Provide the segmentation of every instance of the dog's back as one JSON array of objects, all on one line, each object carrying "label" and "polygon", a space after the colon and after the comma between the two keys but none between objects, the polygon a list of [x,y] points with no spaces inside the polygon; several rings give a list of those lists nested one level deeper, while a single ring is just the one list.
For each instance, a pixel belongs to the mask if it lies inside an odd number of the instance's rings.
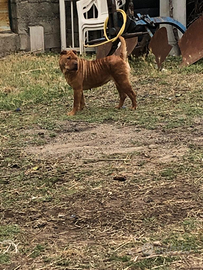
[{"label": "dog's back", "polygon": [[59,63],[60,63],[60,67],[66,78],[66,79],[70,86],[74,87],[76,84],[81,87],[85,90],[98,87],[104,84],[113,79],[115,81],[119,81],[123,74],[129,75],[130,68],[127,59],[127,55],[126,44],[125,39],[121,36],[119,36],[120,42],[120,46],[113,55],[108,56],[103,58],[94,60],[90,60],[79,58],[76,54],[76,52],[72,50],[68,51],[62,51]]},{"label": "dog's back", "polygon": [[119,36],[119,37],[121,44],[116,53],[112,55],[99,59],[89,61],[89,60],[79,58],[79,69],[83,75],[83,89],[85,89],[94,88],[102,85],[112,79],[114,79],[114,74],[121,75],[121,73],[128,73],[129,71],[129,67],[127,59],[127,55],[126,44],[125,40],[123,37]]}]

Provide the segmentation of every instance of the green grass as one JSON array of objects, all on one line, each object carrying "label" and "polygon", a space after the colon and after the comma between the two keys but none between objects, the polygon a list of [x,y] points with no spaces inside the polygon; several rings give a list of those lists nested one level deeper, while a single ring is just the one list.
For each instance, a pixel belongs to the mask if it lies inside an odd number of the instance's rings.
[{"label": "green grass", "polygon": [[46,248],[42,245],[38,244],[33,250],[29,256],[33,258],[36,258],[42,254],[40,253],[44,253],[43,252],[45,249]]},{"label": "green grass", "polygon": [[0,240],[3,241],[7,239],[13,239],[16,235],[17,234],[20,232],[20,229],[18,225],[2,225],[4,226],[0,226]]},{"label": "green grass", "polygon": [[186,232],[182,234],[177,234],[173,233],[169,235],[167,239],[164,240],[164,244],[165,242],[168,246],[168,250],[171,252],[175,252],[192,253],[190,252],[199,253],[197,252],[201,253],[202,243],[202,241],[203,239],[201,234],[197,235],[193,235],[192,233],[186,233]]},{"label": "green grass", "polygon": [[155,268],[161,270],[167,270],[171,269],[169,267],[172,261],[173,262],[174,260],[178,260],[178,257],[172,257],[165,258],[161,257],[157,257],[155,258],[149,259],[145,259],[140,262],[130,265],[131,268],[130,269],[134,270],[138,269],[142,270]]},{"label": "green grass", "polygon": [[[73,118],[76,120],[83,120],[91,122],[102,122],[120,121],[152,129],[163,125],[167,128],[171,128],[193,125],[194,117],[201,116],[203,112],[201,104],[202,100],[202,84],[200,81],[197,88],[187,92],[178,85],[182,83],[184,88],[184,78],[186,71],[190,74],[199,74],[202,70],[202,63],[187,68],[181,69],[176,66],[175,58],[170,58],[165,64],[166,72],[158,72],[155,67],[154,61],[152,56],[145,60],[142,58],[130,62],[135,72],[131,72],[137,77],[140,76],[139,81],[139,88],[147,86],[148,92],[143,96],[137,89],[138,99],[138,111],[132,112],[128,107],[119,111],[113,108],[116,103],[117,97],[117,93],[113,90],[111,94],[105,95],[106,87],[104,87],[102,93],[100,90],[91,91],[86,91],[88,108]],[[13,61],[12,56],[7,63],[6,69],[3,61],[0,67],[0,71],[2,75],[1,81],[0,102],[0,109],[5,111],[2,119],[9,117],[12,124],[17,123],[21,120],[21,125],[33,123],[50,128],[54,128],[53,118],[64,119],[68,103],[68,111],[72,106],[72,91],[65,81],[58,67],[58,60],[56,55],[26,56],[20,56],[16,55],[16,61]],[[173,94],[171,91],[171,84],[170,79],[173,80],[173,76],[177,82]],[[88,100],[88,96],[98,95],[98,91],[101,96],[100,100],[93,98]],[[147,75],[143,77],[143,71]],[[113,101],[109,104],[109,98]],[[176,76],[177,71],[180,77]],[[181,112],[180,116],[177,111]],[[10,70],[9,76],[7,75]],[[149,86],[152,86],[150,90]]]},{"label": "green grass", "polygon": [[10,256],[6,254],[1,254],[0,252],[0,264],[8,264],[10,261]]},{"label": "green grass", "polygon": [[15,243],[16,238],[20,232],[20,227],[16,224],[12,225],[0,225],[0,265],[3,264],[9,264],[11,260],[11,258],[10,251],[12,254],[14,250],[14,246],[12,245],[17,245],[17,243]]},{"label": "green grass", "polygon": [[[64,91],[66,91],[61,84],[61,80],[58,80],[59,72],[56,61],[56,57],[52,55],[35,57],[33,56],[23,56],[21,57],[17,55],[15,62],[11,57],[7,63],[7,68],[2,64],[0,70],[2,75],[1,84],[0,109],[9,110],[14,110],[18,108],[23,108],[29,105],[43,104],[47,105],[62,96]],[[9,80],[5,73],[6,72],[10,71]],[[45,62],[46,56],[50,61]],[[51,72],[47,72],[50,68]]]}]

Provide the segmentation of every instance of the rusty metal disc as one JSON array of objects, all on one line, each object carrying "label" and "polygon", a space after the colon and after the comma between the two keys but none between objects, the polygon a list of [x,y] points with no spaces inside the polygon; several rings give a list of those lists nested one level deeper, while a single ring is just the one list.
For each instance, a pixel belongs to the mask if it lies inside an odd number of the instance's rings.
[{"label": "rusty metal disc", "polygon": [[[109,42],[105,44],[97,47],[96,58],[98,59],[108,56],[112,48],[113,44],[112,42]],[[131,37],[133,38],[129,38],[125,39],[126,43],[126,48],[128,57],[130,55],[137,44],[138,42],[138,37]],[[114,54],[116,55],[120,55],[120,47],[119,47],[115,50]]]},{"label": "rusty metal disc", "polygon": [[161,28],[157,30],[151,39],[149,44],[149,48],[155,56],[156,62],[158,66],[158,69],[161,69],[162,64],[168,55],[171,50],[172,46],[169,44],[168,43],[167,31],[165,27],[161,27]]},{"label": "rusty metal disc", "polygon": [[[138,37],[131,37],[133,38],[129,38],[125,39],[126,43],[126,48],[128,57],[130,55],[136,46],[138,42]],[[114,54],[116,55],[120,55],[120,46],[115,52]]]},{"label": "rusty metal disc", "polygon": [[101,45],[97,47],[96,56],[97,59],[103,58],[107,56],[110,52],[112,48],[112,44],[113,44],[112,42],[108,42],[108,43]]},{"label": "rusty metal disc", "polygon": [[190,65],[194,63],[200,59],[203,58],[203,16],[199,18],[193,23],[190,26],[179,41],[179,46],[181,51],[182,57],[182,62],[181,66],[186,66]]}]

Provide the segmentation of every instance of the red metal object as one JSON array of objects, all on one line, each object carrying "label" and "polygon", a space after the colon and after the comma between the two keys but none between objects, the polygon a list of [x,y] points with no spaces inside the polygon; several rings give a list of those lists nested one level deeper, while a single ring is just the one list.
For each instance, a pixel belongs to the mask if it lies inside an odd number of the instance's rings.
[{"label": "red metal object", "polygon": [[168,43],[167,31],[165,27],[162,27],[158,30],[157,30],[151,39],[149,44],[149,48],[155,56],[156,62],[158,66],[159,71],[160,70],[162,66],[162,64],[168,55],[171,50],[172,46],[169,44]]},{"label": "red metal object", "polygon": [[[112,47],[113,43],[111,42],[109,42],[107,43],[97,47],[96,58],[99,59],[105,57],[110,54],[111,49],[112,51]],[[132,38],[127,38],[125,39],[126,43],[127,55],[129,56],[132,52],[136,46],[138,42],[138,37],[130,37]],[[119,47],[115,50],[114,54],[116,55],[120,55],[120,49]]]},{"label": "red metal object", "polygon": [[[138,37],[131,37],[133,38],[129,38],[125,39],[126,43],[127,55],[129,56],[131,54],[138,42]],[[116,55],[120,55],[120,46],[115,52],[114,54]]]},{"label": "red metal object", "polygon": [[182,62],[181,66],[186,66],[190,65],[194,63],[200,59],[203,58],[203,16],[201,16],[201,17],[191,24],[190,26],[179,41],[179,46],[181,51],[182,57]]},{"label": "red metal object", "polygon": [[109,42],[107,43],[97,47],[96,56],[97,59],[99,59],[107,56],[107,54],[108,56],[112,48],[112,42]]}]

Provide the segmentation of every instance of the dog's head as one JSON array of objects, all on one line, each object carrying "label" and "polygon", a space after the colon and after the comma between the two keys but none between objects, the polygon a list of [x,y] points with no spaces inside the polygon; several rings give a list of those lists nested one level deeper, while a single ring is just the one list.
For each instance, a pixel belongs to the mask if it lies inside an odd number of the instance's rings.
[{"label": "dog's head", "polygon": [[60,55],[59,64],[61,70],[64,74],[68,72],[75,71],[77,71],[78,67],[78,58],[75,50],[63,50]]}]

